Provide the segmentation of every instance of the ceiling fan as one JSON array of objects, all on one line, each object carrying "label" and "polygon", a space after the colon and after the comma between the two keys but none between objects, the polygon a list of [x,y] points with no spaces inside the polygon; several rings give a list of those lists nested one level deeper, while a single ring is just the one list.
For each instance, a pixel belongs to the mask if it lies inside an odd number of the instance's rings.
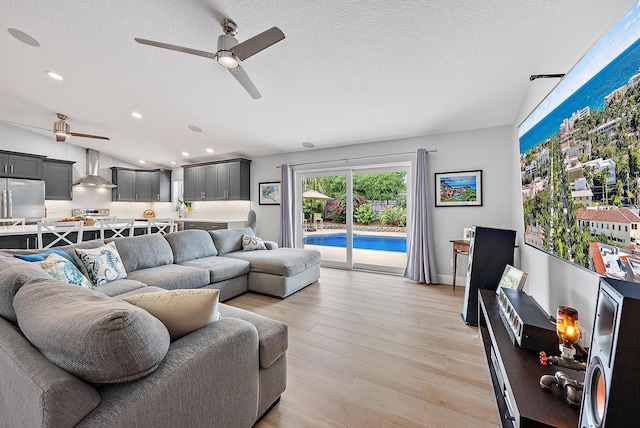
[{"label": "ceiling fan", "polygon": [[3,122],[40,129],[53,132],[58,142],[65,142],[69,136],[107,140],[111,139],[107,137],[80,133],[75,133],[70,131],[70,126],[65,122],[69,117],[61,113],[57,113],[58,121],[54,122],[53,129],[49,129],[31,125],[8,121]]},{"label": "ceiling fan", "polygon": [[217,52],[214,53],[155,41],[139,38],[134,38],[136,42],[147,45],[176,51],[216,60],[219,64],[228,69],[233,76],[254,99],[261,98],[261,95],[242,67],[239,62],[247,59],[259,52],[284,39],[285,35],[279,28],[273,27],[243,42],[239,43],[234,36],[237,34],[238,28],[235,22],[230,19],[224,18],[221,23],[224,34],[218,37]]}]

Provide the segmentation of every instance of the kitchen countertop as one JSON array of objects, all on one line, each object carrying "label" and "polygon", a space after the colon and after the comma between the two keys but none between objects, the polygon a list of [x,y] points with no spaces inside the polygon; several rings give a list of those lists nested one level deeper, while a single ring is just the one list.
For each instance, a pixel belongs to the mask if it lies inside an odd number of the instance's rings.
[{"label": "kitchen countertop", "polygon": [[230,224],[241,223],[245,223],[246,225],[246,220],[227,220],[221,219],[201,218],[178,218],[173,220],[176,222],[196,222],[219,223],[226,223]]}]

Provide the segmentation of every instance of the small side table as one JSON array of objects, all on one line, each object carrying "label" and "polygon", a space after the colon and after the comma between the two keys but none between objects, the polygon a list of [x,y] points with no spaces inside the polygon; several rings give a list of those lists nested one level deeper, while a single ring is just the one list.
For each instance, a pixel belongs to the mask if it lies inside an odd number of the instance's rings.
[{"label": "small side table", "polygon": [[469,255],[470,244],[470,240],[451,240],[453,248],[453,290],[455,290],[456,273],[457,263],[457,256],[460,254],[465,255]]}]

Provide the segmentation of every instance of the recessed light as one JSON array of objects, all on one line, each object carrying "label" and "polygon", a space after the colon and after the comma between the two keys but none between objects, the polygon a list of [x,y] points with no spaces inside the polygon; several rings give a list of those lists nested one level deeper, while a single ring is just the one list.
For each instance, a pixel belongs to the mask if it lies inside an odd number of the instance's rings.
[{"label": "recessed light", "polygon": [[140,113],[136,112],[131,112],[131,116],[135,118],[140,119],[142,118],[142,115]]},{"label": "recessed light", "polygon": [[201,132],[203,131],[200,127],[193,125],[191,125],[187,128],[194,132]]},{"label": "recessed light", "polygon": [[308,148],[313,148],[315,147],[313,143],[309,142],[303,142],[302,145],[303,147]]},{"label": "recessed light", "polygon": [[41,45],[38,41],[28,34],[17,29],[12,28],[8,28],[8,32],[15,38],[20,41],[28,45],[35,47],[39,47]]},{"label": "recessed light", "polygon": [[143,160],[142,160],[137,161],[141,164],[145,164],[146,162]]},{"label": "recessed light", "polygon": [[47,75],[51,78],[55,80],[62,81],[63,79],[64,78],[60,75],[54,72],[49,71],[48,73],[47,71]]},{"label": "recessed light", "polygon": [[214,149],[208,148],[205,150],[209,153],[213,153],[215,151],[213,150]]},{"label": "recessed light", "polygon": [[176,165],[176,162],[172,161],[170,161],[170,164],[175,165]]},{"label": "recessed light", "polygon": [[187,157],[185,156],[189,156],[189,153],[187,152],[182,152],[181,155]]}]

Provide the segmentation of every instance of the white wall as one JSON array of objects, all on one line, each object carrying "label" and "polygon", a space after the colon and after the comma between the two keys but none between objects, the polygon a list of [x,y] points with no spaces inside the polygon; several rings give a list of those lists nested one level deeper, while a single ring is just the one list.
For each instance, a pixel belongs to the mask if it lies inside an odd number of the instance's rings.
[{"label": "white wall", "polygon": [[[252,164],[252,208],[257,212],[257,234],[265,239],[279,241],[280,206],[258,205],[257,200],[258,182],[280,181],[280,169],[276,167],[284,163],[293,164],[395,154],[409,152],[410,154],[392,157],[388,160],[415,159],[415,152],[418,148],[437,149],[437,153],[428,153],[428,179],[429,199],[434,200],[434,173],[479,169],[483,171],[483,207],[440,207],[432,209],[432,222],[440,282],[451,283],[452,273],[450,262],[452,255],[451,239],[462,239],[463,229],[472,225],[501,228],[510,228],[512,224],[509,197],[512,186],[510,181],[503,178],[511,176],[512,162],[511,126],[504,126],[470,131],[371,143],[319,150],[314,149],[282,155],[254,158]],[[466,269],[466,257],[459,257],[457,284],[463,283]],[[372,163],[383,163],[383,157],[368,161]]]},{"label": "white wall", "polygon": [[[513,154],[511,171],[513,226],[518,232],[518,238],[521,251],[521,268],[529,274],[525,288],[547,312],[554,315],[558,305],[568,305],[578,309],[581,325],[589,335],[592,329],[598,289],[599,276],[570,263],[523,244],[523,217],[521,201],[521,189],[519,181],[519,149],[517,127],[554,87],[558,80],[550,79],[531,82],[530,88],[514,123],[512,136]],[[606,2],[594,0],[566,0],[563,5],[555,31],[550,35],[545,51],[549,53],[541,58],[538,69],[531,74],[554,73],[567,73],[595,43],[622,15],[633,2],[629,0],[610,0]],[[562,45],[563,49],[556,48]]]}]

